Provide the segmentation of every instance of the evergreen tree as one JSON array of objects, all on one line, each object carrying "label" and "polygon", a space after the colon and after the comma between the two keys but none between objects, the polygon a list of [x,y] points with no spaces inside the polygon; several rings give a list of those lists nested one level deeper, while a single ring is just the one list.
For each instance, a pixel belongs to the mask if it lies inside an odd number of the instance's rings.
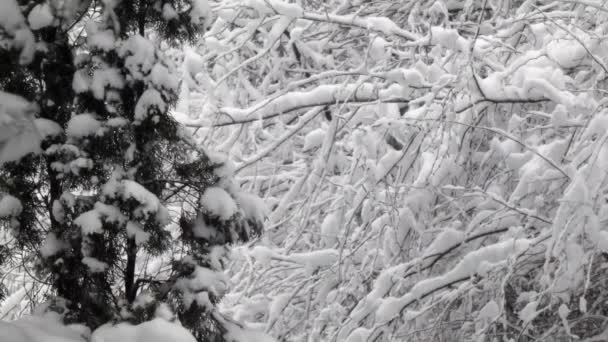
[{"label": "evergreen tree", "polygon": [[[193,41],[209,21],[206,0],[108,0],[100,1],[6,0],[0,7],[0,32],[3,43],[0,47],[0,95],[13,101],[0,108],[0,123],[4,123],[4,137],[0,137],[0,171],[0,221],[15,239],[0,254],[8,259],[17,248],[32,257],[27,261],[36,267],[36,277],[51,287],[54,310],[62,312],[67,322],[81,322],[92,328],[114,321],[126,320],[136,323],[150,319],[162,307],[169,306],[199,341],[221,340],[225,334],[227,322],[214,308],[225,287],[221,272],[227,244],[246,239],[259,232],[262,219],[254,198],[241,192],[231,181],[229,163],[198,148],[168,112],[176,104],[179,84],[174,61],[166,55],[172,46]],[[151,257],[171,261],[157,272],[148,274],[147,264]],[[15,142],[25,142],[19,149]],[[15,106],[16,115],[9,112]]]}]

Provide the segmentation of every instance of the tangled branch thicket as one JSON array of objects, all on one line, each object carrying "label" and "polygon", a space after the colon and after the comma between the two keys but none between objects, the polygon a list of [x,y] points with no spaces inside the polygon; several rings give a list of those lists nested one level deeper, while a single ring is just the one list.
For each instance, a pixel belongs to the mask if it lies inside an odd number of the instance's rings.
[{"label": "tangled branch thicket", "polygon": [[606,274],[608,243],[607,219],[608,113],[606,102],[608,7],[604,1],[303,1],[254,0],[221,2],[212,7],[216,20],[197,49],[186,52],[184,62],[190,107],[182,107],[181,121],[196,130],[199,140],[217,142],[216,149],[233,155],[241,186],[262,194],[272,211],[265,235],[235,250],[232,278],[236,285],[222,305],[238,319],[262,326],[281,341],[430,341],[492,340],[535,341],[602,340],[607,337]]}]

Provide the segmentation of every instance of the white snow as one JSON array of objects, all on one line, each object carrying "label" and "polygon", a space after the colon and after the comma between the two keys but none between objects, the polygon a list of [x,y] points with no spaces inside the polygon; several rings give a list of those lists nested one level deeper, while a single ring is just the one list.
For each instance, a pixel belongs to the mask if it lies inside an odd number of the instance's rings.
[{"label": "white snow", "polygon": [[329,248],[333,247],[338,241],[338,235],[340,228],[341,218],[341,214],[339,211],[335,211],[335,212],[328,214],[323,220],[320,231],[321,231],[321,237],[324,247]]},{"label": "white snow", "polygon": [[77,115],[73,116],[67,124],[66,133],[68,136],[76,138],[81,138],[97,134],[101,127],[101,122],[97,120],[93,114],[87,113]]},{"label": "white snow", "polygon": [[82,258],[82,263],[86,265],[91,273],[100,273],[105,272],[108,267],[108,264],[97,259],[92,257],[86,256]]},{"label": "white snow", "polygon": [[447,29],[439,26],[431,27],[430,37],[431,44],[437,44],[449,49],[463,52],[468,50],[469,43],[466,39],[459,35],[457,29]]},{"label": "white snow", "polygon": [[111,205],[107,205],[100,202],[96,202],[92,210],[83,213],[74,220],[74,224],[80,226],[84,235],[97,233],[98,234],[103,233],[102,229],[103,225],[102,220],[106,222],[122,224],[126,221],[126,217],[120,211],[117,207]]},{"label": "white snow", "polygon": [[396,82],[404,88],[413,87],[420,87],[428,85],[423,75],[420,71],[415,69],[401,68],[396,68],[384,73],[383,76],[392,81]]},{"label": "white snow", "polygon": [[195,237],[200,238],[206,239],[208,240],[212,238],[217,234],[217,230],[214,227],[207,225],[202,216],[199,215],[196,219],[195,222],[194,226],[192,230]]},{"label": "white snow", "polygon": [[249,0],[245,2],[257,11],[261,15],[269,15],[277,13],[288,18],[293,19],[299,18],[303,16],[304,12],[303,8],[296,3],[290,3],[286,1],[278,0],[270,0],[266,1],[262,0]]},{"label": "white snow", "polygon": [[170,3],[166,3],[163,5],[162,12],[163,19],[168,20],[178,19],[178,14],[171,4]]},{"label": "white snow", "polygon": [[464,241],[465,233],[459,230],[448,227],[445,227],[433,241],[426,249],[423,256],[428,256],[446,251],[447,249]]},{"label": "white snow", "polygon": [[166,224],[168,218],[166,213],[167,209],[161,204],[157,196],[156,196],[145,188],[140,184],[131,180],[122,180],[120,184],[120,194],[123,200],[133,199],[142,204],[133,211],[136,216],[141,216],[146,217],[152,214],[154,214],[159,223]]},{"label": "white snow", "polygon": [[229,220],[237,211],[237,205],[234,199],[223,189],[219,187],[208,187],[205,191],[201,198],[200,203],[209,214],[217,217],[223,220]]},{"label": "white snow", "polygon": [[608,231],[600,231],[599,234],[598,239],[596,242],[599,249],[606,253],[608,253]]},{"label": "white snow", "polygon": [[12,35],[12,45],[21,50],[19,61],[22,64],[29,64],[33,59],[36,48],[35,43],[35,37],[28,27],[18,4],[15,0],[2,0],[0,3],[0,27],[10,35]]},{"label": "white snow", "polygon": [[497,318],[500,314],[500,308],[498,304],[493,300],[490,300],[485,304],[479,312],[477,318],[479,320],[493,320]]},{"label": "white snow", "polygon": [[180,325],[175,323],[171,323],[161,318],[157,318],[150,321],[142,323],[138,325],[133,325],[126,323],[122,323],[115,325],[106,324],[94,331],[91,337],[91,342],[183,342],[196,342],[193,336],[184,328]]},{"label": "white snow", "polygon": [[15,0],[5,0],[0,3],[0,25],[8,31],[12,33],[15,30],[24,25],[25,19],[22,14],[18,4]]},{"label": "white snow", "polygon": [[0,218],[15,217],[19,216],[23,209],[21,202],[15,197],[11,195],[5,194],[0,200]]},{"label": "white snow", "polygon": [[138,223],[133,221],[128,221],[126,225],[126,229],[128,237],[134,237],[135,239],[136,245],[140,245],[146,243],[150,237],[150,233],[144,231],[142,226]]},{"label": "white snow", "polygon": [[398,315],[404,307],[409,305],[425,294],[441,288],[451,283],[464,280],[478,272],[487,272],[488,264],[496,264],[522,252],[528,248],[529,244],[529,240],[523,239],[517,240],[509,239],[495,244],[486,246],[468,253],[462,259],[457,265],[444,274],[436,277],[428,278],[418,282],[412,287],[408,293],[400,297],[390,297],[383,299],[381,304],[376,312],[377,321],[384,322]]},{"label": "white snow", "polygon": [[321,146],[325,138],[326,132],[323,128],[318,128],[314,130],[313,130],[306,134],[304,138],[303,152],[304,151],[308,151],[312,149],[317,148]]},{"label": "white snow", "polygon": [[396,94],[400,95],[405,92],[401,87],[384,89],[378,89],[376,85],[368,82],[362,83],[338,84],[324,84],[306,91],[291,91],[283,94],[275,98],[264,100],[246,109],[225,107],[221,110],[232,116],[225,122],[231,122],[234,120],[241,120],[253,116],[262,118],[275,113],[287,113],[293,110],[298,109],[317,106],[317,105],[338,103],[355,98],[360,101],[369,101],[394,99]]},{"label": "white snow", "polygon": [[397,150],[389,149],[383,157],[379,161],[376,167],[374,174],[376,180],[380,180],[384,178],[399,162],[403,156],[402,152]]},{"label": "white snow", "polygon": [[[582,44],[586,44],[589,45],[589,42],[580,42],[571,37],[560,37],[547,43],[546,48],[548,56],[559,64],[563,68],[572,68],[581,65],[587,55],[587,52]],[[584,39],[587,35],[582,32],[577,33]]]},{"label": "white snow", "polygon": [[31,29],[36,30],[52,25],[54,18],[53,14],[52,14],[50,5],[47,2],[37,5],[32,9],[28,15],[28,21]]},{"label": "white snow", "polygon": [[92,80],[90,76],[83,70],[79,70],[74,73],[74,76],[72,82],[72,86],[73,90],[77,93],[83,93],[88,91]]},{"label": "white snow", "polygon": [[105,126],[109,127],[113,127],[117,128],[125,126],[128,124],[128,120],[124,118],[120,117],[114,117],[116,118],[112,118],[108,119],[105,123]]},{"label": "white snow", "polygon": [[211,307],[212,305],[206,292],[209,292],[217,296],[222,296],[227,292],[229,281],[224,273],[212,270],[206,267],[196,266],[191,278],[181,278],[176,282],[175,287],[179,289],[182,293],[186,304],[188,306],[195,301],[201,305]]},{"label": "white snow", "polygon": [[168,68],[160,63],[156,63],[152,69],[150,76],[150,80],[158,87],[172,90],[177,90],[179,85],[180,80],[176,76],[176,74],[172,73]]},{"label": "white snow", "polygon": [[156,50],[153,43],[149,40],[139,35],[132,35],[128,40],[124,42],[120,49],[120,54],[125,57],[125,66],[129,71],[130,75],[136,79],[144,80],[147,74],[151,71],[155,64],[157,59],[155,55]]},{"label": "white snow", "polygon": [[47,258],[56,254],[60,251],[68,247],[68,244],[58,239],[57,238],[56,234],[51,232],[47,234],[46,238],[40,248],[40,252],[43,257]]},{"label": "white snow", "polygon": [[211,9],[208,0],[192,0],[192,9],[190,13],[191,21],[194,24],[203,24],[209,18],[211,13]]},{"label": "white snow", "polygon": [[49,137],[57,136],[63,133],[61,126],[54,121],[42,118],[37,118],[34,120],[34,124],[39,134],[42,139]]},{"label": "white snow", "polygon": [[254,248],[249,251],[249,255],[253,257],[256,261],[256,262],[266,266],[268,266],[273,257],[275,257],[276,254],[269,248],[264,246],[255,246]]},{"label": "white snow", "polygon": [[90,333],[88,329],[79,325],[70,325],[66,326],[61,323],[59,315],[48,313],[43,316],[25,316],[17,320],[8,322],[4,321],[0,321],[0,341],[13,342],[87,342]]},{"label": "white snow", "polygon": [[381,61],[386,59],[390,54],[389,48],[391,44],[381,37],[379,36],[373,38],[370,45],[369,54],[373,61]]},{"label": "white snow", "polygon": [[[35,117],[52,115],[21,97],[0,92],[0,163],[40,152],[41,139],[46,139],[42,159],[66,181],[61,199],[41,206],[61,223],[73,225],[83,235],[82,262],[93,272],[115,272],[87,244],[111,225],[141,246],[151,239],[145,224],[152,218],[163,224],[176,240],[181,230],[173,221],[182,210],[199,212],[192,234],[213,244],[217,228],[205,223],[204,218],[224,220],[228,225],[237,217],[265,224],[264,234],[241,246],[215,246],[205,251],[205,267],[175,284],[186,304],[198,302],[226,327],[226,339],[237,342],[273,341],[258,329],[287,340],[354,342],[414,338],[432,340],[442,322],[460,325],[454,333],[483,341],[502,318],[504,299],[500,287],[514,272],[532,272],[516,302],[515,330],[533,327],[540,337],[551,331],[559,338],[572,338],[569,326],[583,314],[596,315],[598,303],[586,302],[584,294],[598,285],[594,267],[598,253],[608,252],[606,177],[608,166],[608,101],[604,99],[608,22],[601,0],[582,0],[572,4],[526,1],[490,1],[491,15],[477,15],[479,1],[452,0],[412,1],[410,6],[386,5],[379,1],[349,0],[321,2],[321,7],[299,0],[159,1],[150,9],[167,21],[186,15],[202,31],[195,45],[183,47],[161,42],[152,28],[145,36],[122,34],[111,23],[119,0],[102,0],[103,13],[83,12],[79,0],[40,0],[28,7],[16,0],[0,0],[0,49],[11,50],[21,64],[45,59],[49,47],[31,32],[70,22],[84,13],[86,45],[74,51],[80,71],[66,76],[77,96],[89,92],[113,111],[120,111],[119,88],[144,83],[131,123],[117,112],[107,115],[72,113],[72,120],[63,124]],[[71,181],[102,162],[80,150],[80,143],[115,128],[128,132],[143,121],[158,122],[154,112],[173,110],[170,93],[182,89],[174,117],[186,127],[179,132],[188,143],[208,147],[211,161],[224,164],[214,173],[222,178],[212,187],[187,199],[173,195],[170,213],[161,198],[133,179],[136,167],[123,171],[119,163],[102,166],[113,176],[85,176],[95,186],[86,190]],[[35,342],[194,342],[175,320],[177,314],[162,305],[154,316],[165,319],[138,325],[106,325],[93,335],[71,338],[62,332],[33,335],[39,328],[0,323],[0,341]],[[38,284],[28,278],[17,285],[18,268],[2,278],[10,293],[0,309],[0,315],[13,319],[30,305],[28,297]],[[44,233],[38,253],[47,260],[68,251],[68,236],[48,228],[48,214],[38,220]],[[17,227],[22,205],[11,194],[13,184],[0,181],[0,225]],[[137,263],[138,272],[165,277],[171,269],[170,253]],[[127,141],[121,156],[128,165],[146,147]],[[27,176],[41,184],[39,199],[44,202],[46,172]],[[76,196],[100,201],[83,214]],[[152,303],[153,297],[143,290],[134,306]],[[543,310],[553,311],[545,325],[534,321]],[[116,51],[124,64],[104,60],[108,51]],[[0,242],[10,241],[11,229],[0,231]],[[226,295],[216,311],[210,297]],[[329,108],[334,114],[331,120],[324,120],[321,108]],[[397,151],[390,137],[401,141],[405,147]],[[450,305],[449,316],[433,315]],[[604,340],[608,331],[588,340]],[[82,21],[72,31],[80,32]]]},{"label": "white snow", "polygon": [[537,309],[538,303],[539,305],[538,301],[531,301],[523,308],[519,311],[518,315],[521,320],[526,323],[530,322],[531,321],[538,315]]},{"label": "white snow", "polygon": [[104,30],[100,31],[94,30],[89,32],[87,39],[88,44],[93,48],[96,48],[105,51],[109,51],[115,48],[115,41],[114,34],[112,30]]},{"label": "white snow", "polygon": [[346,342],[364,342],[368,341],[369,335],[370,337],[371,331],[370,330],[364,327],[358,327],[352,331],[346,340]]},{"label": "white snow", "polygon": [[184,50],[184,59],[183,66],[184,70],[188,72],[191,78],[196,76],[196,75],[204,70],[205,61],[202,56],[201,56],[195,51],[191,48],[187,47]]},{"label": "white snow", "polygon": [[39,146],[41,139],[40,135],[33,123],[34,115],[38,110],[37,106],[30,103],[20,96],[0,91],[0,164],[9,161],[15,161],[30,153],[36,153],[41,151]]},{"label": "white snow", "polygon": [[263,199],[252,193],[247,192],[243,191],[238,191],[234,197],[239,208],[242,212],[245,218],[253,219],[255,221],[259,222],[263,222],[268,215],[269,211]]},{"label": "white snow", "polygon": [[105,98],[106,92],[106,87],[118,89],[122,89],[125,85],[123,77],[119,69],[113,68],[107,68],[103,69],[98,69],[94,71],[90,88],[93,94],[97,99],[102,100]]},{"label": "white snow", "polygon": [[266,323],[267,327],[271,327],[283,314],[283,312],[288,305],[290,300],[293,297],[287,293],[275,297],[270,304],[268,312],[268,318]]},{"label": "white snow", "polygon": [[227,321],[227,332],[225,335],[226,339],[233,340],[236,342],[278,342],[273,337],[261,331],[247,327],[243,327],[232,323]]},{"label": "white snow", "polygon": [[155,89],[147,89],[141,96],[138,101],[136,105],[135,112],[135,117],[136,121],[142,121],[146,119],[149,115],[151,109],[156,109],[162,113],[167,109],[167,104],[162,98],[160,92]]},{"label": "white snow", "polygon": [[54,200],[52,204],[52,212],[53,218],[57,221],[61,223],[63,223],[65,219],[65,210],[63,205],[60,200]]},{"label": "white snow", "polygon": [[283,260],[291,261],[303,265],[311,271],[311,272],[321,267],[325,267],[333,265],[338,259],[339,253],[336,249],[321,249],[308,252],[297,253],[293,253],[288,255],[283,256]]},{"label": "white snow", "polygon": [[102,224],[98,211],[92,210],[84,213],[80,215],[74,220],[74,224],[75,224],[81,227],[84,234],[101,233],[103,232],[102,228]]}]

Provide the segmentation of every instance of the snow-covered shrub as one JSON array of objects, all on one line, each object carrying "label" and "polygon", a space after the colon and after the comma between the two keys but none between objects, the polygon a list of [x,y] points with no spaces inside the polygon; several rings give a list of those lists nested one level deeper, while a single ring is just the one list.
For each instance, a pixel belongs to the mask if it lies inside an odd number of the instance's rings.
[{"label": "snow-covered shrub", "polygon": [[196,49],[185,53],[184,69],[190,108],[183,106],[178,119],[196,131],[198,141],[215,141],[218,149],[232,155],[240,185],[262,195],[270,207],[268,231],[255,243],[234,251],[232,280],[238,284],[223,302],[225,309],[286,341],[306,341],[553,340],[599,336],[607,327],[603,271],[608,261],[607,155],[606,80],[608,73],[608,8],[602,1],[389,1],[310,1],[254,0],[243,3],[235,0],[218,3],[214,8],[217,18]]}]

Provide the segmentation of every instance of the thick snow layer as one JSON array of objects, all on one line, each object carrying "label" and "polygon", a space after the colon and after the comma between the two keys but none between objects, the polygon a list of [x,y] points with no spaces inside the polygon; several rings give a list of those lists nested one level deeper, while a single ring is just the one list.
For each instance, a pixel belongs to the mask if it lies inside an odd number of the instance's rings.
[{"label": "thick snow layer", "polygon": [[283,312],[288,305],[293,295],[287,293],[276,296],[271,302],[269,307],[268,314],[267,327],[271,327],[283,314]]},{"label": "thick snow layer", "polygon": [[90,88],[93,94],[97,99],[102,100],[105,98],[106,91],[106,87],[118,89],[122,89],[125,84],[125,80],[124,80],[120,70],[115,68],[106,68],[104,69],[99,69],[94,71]]},{"label": "thick snow layer", "polygon": [[13,32],[17,29],[25,24],[25,19],[20,11],[18,3],[14,0],[3,0],[0,4],[0,24],[3,28],[9,32]]},{"label": "thick snow layer", "polygon": [[83,213],[74,220],[74,224],[80,226],[84,235],[98,233],[103,233],[102,226],[102,218],[105,222],[122,223],[126,221],[126,218],[117,207],[97,202],[92,210]]},{"label": "thick snow layer", "polygon": [[144,231],[142,226],[138,223],[133,221],[128,221],[126,225],[126,230],[129,237],[134,237],[137,246],[146,243],[151,235],[149,233]]},{"label": "thick snow layer", "polygon": [[[103,325],[91,333],[88,328],[80,325],[63,325],[58,315],[49,313],[42,316],[27,316],[14,321],[0,321],[0,341],[5,342],[196,342],[195,338],[183,327],[178,323],[172,323],[162,318],[158,318],[136,325],[125,323]],[[227,339],[236,342],[276,342],[273,338],[260,331],[241,327],[228,323],[226,335]]]},{"label": "thick snow layer", "polygon": [[211,9],[208,0],[192,0],[192,9],[190,12],[191,22],[194,24],[203,24],[211,14]]},{"label": "thick snow layer", "polygon": [[150,76],[151,81],[157,86],[161,88],[169,89],[173,90],[177,90],[179,85],[179,80],[174,73],[172,73],[170,69],[160,63],[156,63],[152,69]]},{"label": "thick snow layer", "polygon": [[385,59],[390,56],[390,50],[389,52],[390,43],[381,37],[378,36],[373,39],[370,45],[369,56],[375,61],[381,61]]},{"label": "thick snow layer", "polygon": [[28,15],[28,20],[31,29],[36,30],[49,26],[53,23],[54,17],[51,11],[50,5],[47,3],[43,3],[37,5],[32,9]]},{"label": "thick snow layer", "polygon": [[156,319],[136,325],[132,325],[127,323],[122,323],[115,325],[105,325],[94,331],[91,337],[91,342],[196,342],[196,339],[184,328],[176,323],[172,323],[160,318]]},{"label": "thick snow layer", "polygon": [[42,118],[38,118],[34,120],[34,124],[39,134],[42,139],[49,137],[60,135],[63,131],[60,125],[54,121]]},{"label": "thick snow layer", "polygon": [[89,334],[88,328],[78,325],[65,326],[61,322],[59,316],[52,314],[47,314],[43,316],[27,316],[15,321],[0,321],[0,341],[5,342],[87,342]]},{"label": "thick snow layer", "polygon": [[437,253],[441,253],[452,247],[456,244],[464,241],[465,233],[461,231],[451,228],[444,228],[441,232],[435,239],[427,248],[424,253],[425,256],[429,256]]},{"label": "thick snow layer", "polygon": [[326,134],[325,130],[321,128],[320,128],[313,130],[306,134],[304,138],[304,142],[303,151],[307,151],[316,148],[320,147],[322,144]]},{"label": "thick snow layer", "polygon": [[60,251],[69,246],[68,244],[58,239],[55,233],[50,232],[47,235],[45,240],[40,248],[40,252],[43,258],[47,258],[58,253]]},{"label": "thick snow layer", "polygon": [[[277,97],[262,101],[246,109],[233,108],[227,107],[221,109],[231,117],[225,120],[228,122],[251,119],[252,116],[263,117],[277,113],[287,113],[297,109],[312,107],[320,105],[339,103],[349,100],[355,100],[363,102],[367,101],[384,100],[393,100],[408,93],[400,85],[394,85],[386,89],[378,89],[377,85],[367,82],[363,83],[335,84],[320,85],[308,91],[295,91],[289,92]],[[219,124],[224,123],[221,120]]]},{"label": "thick snow layer", "polygon": [[29,153],[36,152],[40,150],[39,146],[41,139],[36,127],[33,123],[34,115],[38,107],[19,96],[6,92],[0,91],[0,163],[17,160]]},{"label": "thick snow layer", "polygon": [[206,239],[208,240],[215,236],[217,233],[216,229],[214,227],[210,226],[205,222],[203,217],[199,215],[196,219],[194,226],[192,230],[194,234],[195,237]]},{"label": "thick snow layer", "polygon": [[538,315],[537,308],[537,307],[539,303],[538,301],[532,301],[528,303],[527,303],[525,307],[520,310],[518,314],[520,319],[525,323],[527,323],[531,321]]},{"label": "thick snow layer", "polygon": [[305,266],[311,270],[311,271],[321,267],[325,267],[333,265],[338,259],[339,253],[336,249],[322,249],[313,251],[300,253],[294,253],[283,257],[284,260],[291,261]]},{"label": "thick snow layer", "polygon": [[375,172],[375,177],[377,181],[381,180],[400,162],[403,157],[403,153],[400,151],[390,149],[382,158],[381,158],[376,167]]},{"label": "thick snow layer", "polygon": [[155,109],[163,113],[166,110],[167,106],[166,102],[162,98],[160,92],[155,89],[147,89],[141,96],[138,101],[135,108],[135,117],[136,121],[142,121],[146,119],[149,115],[151,109]]},{"label": "thick snow layer", "polygon": [[85,113],[84,114],[76,115],[71,118],[67,125],[66,131],[67,135],[76,138],[82,138],[88,136],[94,135],[98,132],[101,127],[101,123],[97,120],[93,114]]},{"label": "thick snow layer", "polygon": [[147,217],[150,215],[154,214],[157,221],[162,224],[167,224],[169,220],[167,210],[161,203],[157,196],[152,193],[140,184],[131,180],[122,180],[119,188],[120,194],[123,200],[133,199],[142,204],[136,208],[133,213],[138,217]]},{"label": "thick snow layer", "polygon": [[237,206],[235,201],[224,189],[217,187],[208,187],[201,198],[201,204],[210,215],[216,216],[223,220],[227,220],[231,218],[237,211]]},{"label": "thick snow layer", "polygon": [[431,32],[430,36],[431,44],[437,44],[449,49],[463,52],[468,50],[469,43],[466,39],[459,35],[457,29],[447,29],[440,27],[431,27]]},{"label": "thick snow layer", "polygon": [[89,90],[89,89],[91,82],[91,77],[87,74],[85,70],[79,70],[74,73],[74,76],[72,82],[72,86],[73,90],[77,93],[83,93]]},{"label": "thick snow layer", "polygon": [[133,35],[126,41],[124,43],[119,52],[124,56],[126,56],[125,61],[125,66],[133,77],[137,79],[144,79],[146,75],[150,72],[156,62],[155,47],[151,41],[139,35]]},{"label": "thick snow layer", "polygon": [[0,200],[0,218],[13,217],[19,216],[23,209],[21,202],[16,197],[9,195],[4,195]]},{"label": "thick snow layer", "polygon": [[241,191],[236,193],[234,197],[239,208],[243,214],[245,218],[251,219],[257,222],[263,222],[268,215],[269,212],[263,199],[254,194],[246,192]]},{"label": "thick snow layer", "polygon": [[90,30],[88,34],[87,42],[91,48],[96,48],[101,50],[108,51],[114,49],[115,45],[115,41],[114,34],[112,30],[103,30],[99,31],[92,25],[87,26]]},{"label": "thick snow layer", "polygon": [[295,263],[303,266],[311,272],[319,268],[333,265],[338,259],[339,255],[339,251],[331,248],[299,253],[294,253],[286,255],[280,253],[280,251],[274,251],[264,246],[257,246],[249,251],[249,255],[255,258],[258,263],[267,264],[272,260],[280,260]]},{"label": "thick snow layer", "polygon": [[237,342],[277,342],[274,338],[264,332],[246,327],[241,327],[234,324],[227,324],[227,331],[225,337],[229,340]]},{"label": "thick snow layer", "polygon": [[209,292],[219,297],[223,296],[227,292],[229,280],[224,273],[204,267],[197,266],[191,278],[180,278],[174,286],[182,292],[183,300],[186,306],[190,306],[193,302],[197,302],[199,305],[207,307],[211,309],[213,306],[209,298]]},{"label": "thick snow layer", "polygon": [[324,219],[321,225],[321,237],[324,247],[329,248],[333,247],[338,241],[338,236],[340,228],[341,220],[341,211],[337,211],[327,215]]},{"label": "thick snow layer", "polygon": [[27,64],[32,61],[36,49],[35,42],[35,38],[33,34],[26,24],[25,19],[19,7],[18,3],[14,0],[2,0],[0,3],[0,27],[12,37],[12,45],[21,50],[19,61],[22,64]]},{"label": "thick snow layer", "polygon": [[163,19],[167,20],[171,20],[176,19],[179,17],[178,13],[176,11],[170,3],[166,3],[163,5],[162,12]]}]

